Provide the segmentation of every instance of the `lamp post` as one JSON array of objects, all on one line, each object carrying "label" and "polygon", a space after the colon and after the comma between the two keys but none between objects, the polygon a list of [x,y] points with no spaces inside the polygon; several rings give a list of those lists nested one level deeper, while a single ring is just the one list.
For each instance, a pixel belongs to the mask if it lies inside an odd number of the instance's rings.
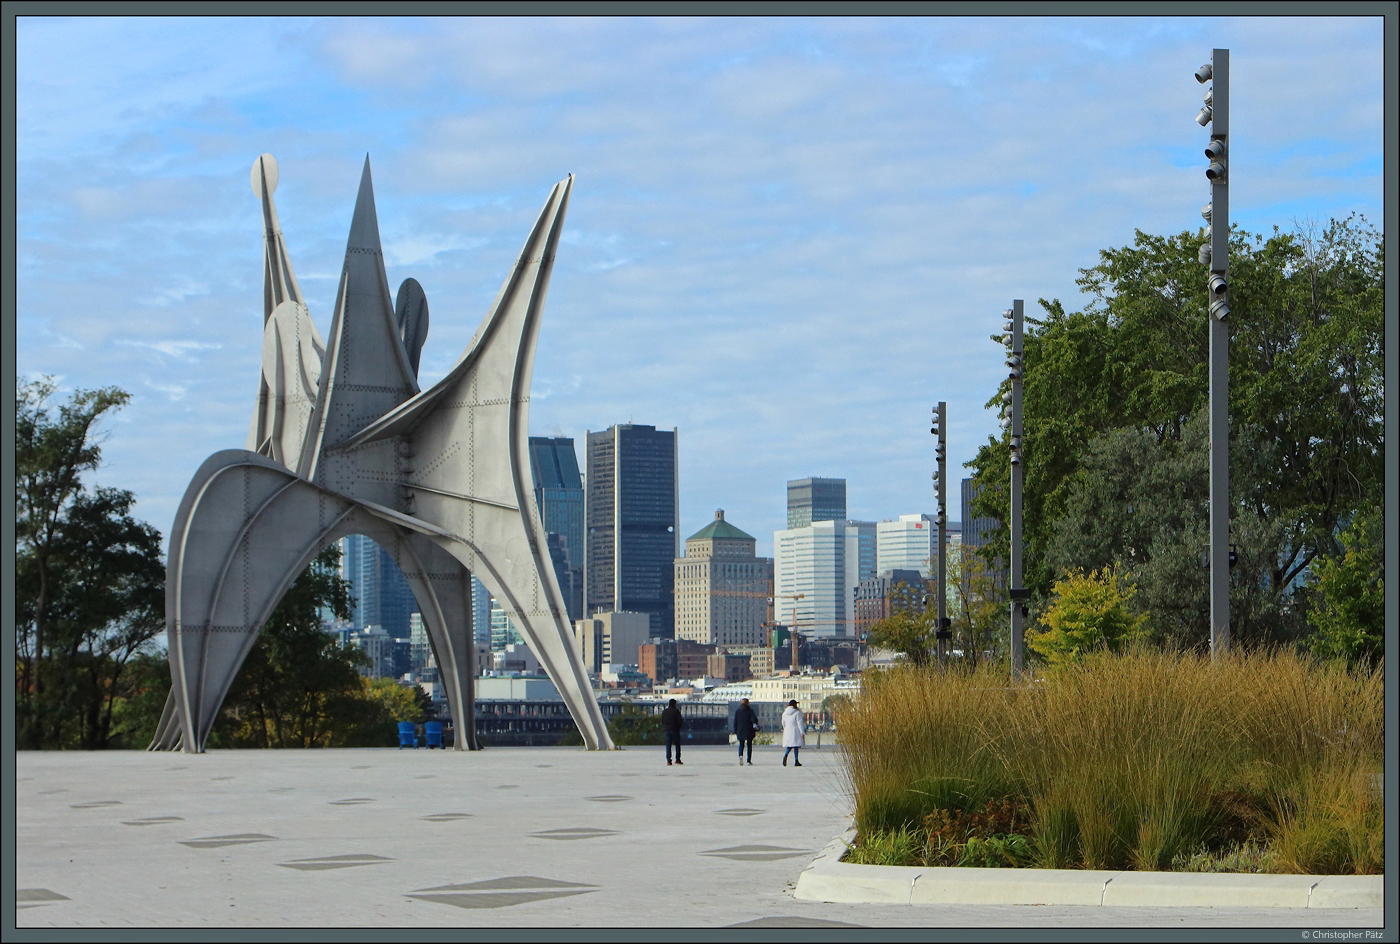
[{"label": "lamp post", "polygon": [[936,500],[936,513],[935,520],[938,528],[936,629],[935,636],[938,659],[941,666],[944,658],[944,648],[951,635],[950,621],[946,614],[946,436],[946,401],[940,401],[934,409],[930,433],[936,436],[936,469],[933,476]]},{"label": "lamp post", "polygon": [[1022,505],[1023,471],[1021,448],[1022,433],[1023,319],[1023,300],[1013,300],[1013,307],[1003,312],[1003,342],[1007,350],[1006,365],[1011,388],[1003,395],[1001,427],[1009,433],[1010,489],[1010,569],[1008,594],[1010,599],[1011,669],[1013,677],[1020,674],[1024,664],[1024,618],[1026,614],[1025,601],[1030,593],[1023,587],[1022,544]]},{"label": "lamp post", "polygon": [[1201,210],[1209,228],[1209,241],[1201,246],[1198,259],[1208,267],[1209,355],[1209,442],[1210,632],[1212,658],[1230,649],[1229,600],[1228,372],[1228,303],[1227,292],[1229,224],[1228,173],[1229,50],[1214,48],[1210,62],[1200,67],[1194,75],[1199,83],[1213,82],[1204,92],[1204,105],[1195,119],[1202,127],[1210,126],[1210,143],[1204,151],[1209,163],[1205,172],[1211,187],[1211,201]]}]

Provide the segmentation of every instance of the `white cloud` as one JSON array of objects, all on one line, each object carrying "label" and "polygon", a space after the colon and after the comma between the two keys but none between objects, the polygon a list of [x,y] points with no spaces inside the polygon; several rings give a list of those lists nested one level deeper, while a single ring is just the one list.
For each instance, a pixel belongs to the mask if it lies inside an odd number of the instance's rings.
[{"label": "white cloud", "polygon": [[1057,297],[1078,306],[1077,268],[1094,264],[1098,248],[1130,243],[1135,228],[1162,234],[1196,226],[1207,191],[1195,161],[1205,133],[1191,121],[1201,93],[1191,74],[1216,43],[1232,47],[1236,218],[1255,227],[1360,210],[1380,222],[1382,65],[1380,30],[1362,18],[903,18],[46,19],[20,28],[18,65],[19,368],[62,373],[78,386],[134,386],[133,423],[107,445],[107,478],[127,482],[161,528],[207,453],[243,443],[257,376],[261,333],[261,231],[246,172],[256,154],[271,150],[282,165],[276,200],[293,263],[321,333],[327,332],[361,160],[370,151],[390,287],[411,275],[424,284],[432,313],[423,379],[441,375],[460,353],[515,258],[550,186],[570,171],[578,175],[546,308],[534,374],[533,427],[575,435],[627,419],[681,429],[682,530],[690,534],[718,507],[760,540],[782,521],[782,482],[810,473],[847,476],[853,510],[876,518],[928,508],[931,453],[924,422],[930,403],[948,399],[955,471],[996,426],[983,405],[1000,376],[999,351],[987,338],[1011,298]]}]

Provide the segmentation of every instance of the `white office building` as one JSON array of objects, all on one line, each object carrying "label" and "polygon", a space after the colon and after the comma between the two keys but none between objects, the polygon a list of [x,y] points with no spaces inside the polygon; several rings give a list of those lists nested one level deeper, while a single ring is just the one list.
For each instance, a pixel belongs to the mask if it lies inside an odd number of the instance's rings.
[{"label": "white office building", "polygon": [[854,590],[859,581],[876,574],[876,522],[842,520],[838,521],[816,521],[806,527],[775,531],[774,536],[774,599],[775,621],[810,638],[854,637]]},{"label": "white office building", "polygon": [[[925,514],[905,514],[896,519],[883,521],[876,525],[877,573],[885,573],[892,570],[918,570],[923,577],[932,579],[936,574],[938,532],[937,525],[932,516]],[[950,549],[960,540],[960,523],[951,520],[946,527],[948,545]]]}]

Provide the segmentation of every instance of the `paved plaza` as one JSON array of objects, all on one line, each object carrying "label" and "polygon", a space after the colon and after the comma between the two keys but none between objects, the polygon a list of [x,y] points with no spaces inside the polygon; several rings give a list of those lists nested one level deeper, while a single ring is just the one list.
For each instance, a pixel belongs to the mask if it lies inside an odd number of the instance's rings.
[{"label": "paved plaza", "polygon": [[386,749],[213,751],[203,755],[135,752],[22,752],[17,755],[17,912],[19,928],[602,927],[1156,927],[1380,928],[1383,909],[1167,908],[850,904],[798,900],[791,894],[798,877],[828,843],[849,827],[850,802],[835,749],[803,749],[803,768],[780,767],[781,748],[757,748],[753,766],[738,766],[732,747],[687,748],[684,766],[667,767],[659,748],[590,753],[578,748],[496,748],[476,753]]}]

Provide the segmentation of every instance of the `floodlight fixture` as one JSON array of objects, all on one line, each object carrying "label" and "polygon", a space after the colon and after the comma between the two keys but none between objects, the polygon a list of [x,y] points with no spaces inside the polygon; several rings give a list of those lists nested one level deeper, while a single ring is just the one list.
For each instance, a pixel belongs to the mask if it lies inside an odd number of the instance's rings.
[{"label": "floodlight fixture", "polygon": [[1218,274],[1211,274],[1208,283],[1211,294],[1217,297],[1222,297],[1226,294],[1227,288],[1227,284],[1225,278]]},{"label": "floodlight fixture", "polygon": [[1204,155],[1212,160],[1220,160],[1225,154],[1225,141],[1220,138],[1213,138],[1204,150]]},{"label": "floodlight fixture", "polygon": [[1212,214],[1212,205],[1209,203],[1205,203],[1201,208],[1200,213],[1203,219],[1210,223]]},{"label": "floodlight fixture", "polygon": [[1198,83],[1204,83],[1213,77],[1212,63],[1206,63],[1196,70],[1195,75]]},{"label": "floodlight fixture", "polygon": [[1207,242],[1201,244],[1198,251],[1198,260],[1200,264],[1207,266],[1211,265],[1212,253],[1211,243]]},{"label": "floodlight fixture", "polygon": [[1209,310],[1211,317],[1218,321],[1223,322],[1227,319],[1230,312],[1227,302],[1224,297],[1218,297],[1210,303]]},{"label": "floodlight fixture", "polygon": [[1206,104],[1198,113],[1195,120],[1203,127],[1207,125],[1211,122],[1213,115],[1212,106]]}]

